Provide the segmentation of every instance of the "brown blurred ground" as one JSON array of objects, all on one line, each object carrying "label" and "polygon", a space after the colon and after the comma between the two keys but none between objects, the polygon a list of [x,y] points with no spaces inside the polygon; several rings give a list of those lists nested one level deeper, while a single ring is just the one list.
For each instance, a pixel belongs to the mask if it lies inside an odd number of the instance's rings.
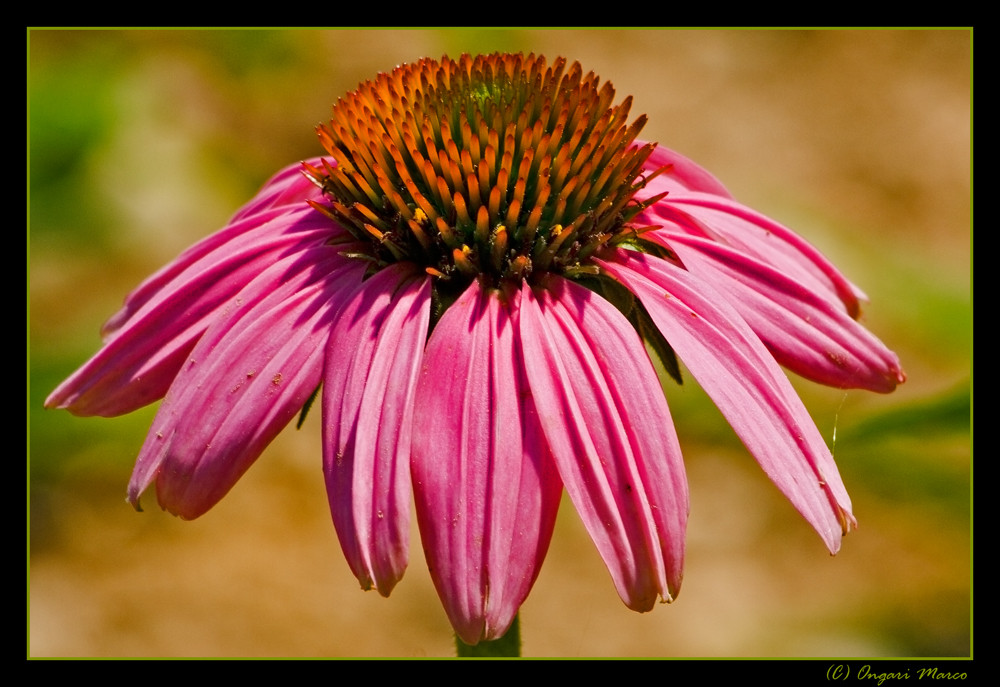
[{"label": "brown blurred ground", "polygon": [[525,656],[962,656],[970,647],[969,435],[942,416],[970,382],[970,33],[961,31],[551,31],[107,32],[31,31],[30,42],[31,225],[29,267],[30,402],[29,656],[449,656],[453,651],[451,632],[427,575],[415,531],[407,575],[389,600],[359,590],[340,554],[323,491],[317,418],[283,434],[219,506],[196,522],[182,522],[160,512],[151,496],[144,514],[135,514],[124,502],[124,486],[151,417],[149,410],[118,420],[83,419],[39,409],[46,393],[98,347],[97,327],[137,282],[195,240],[218,228],[273,170],[319,151],[312,132],[335,98],[381,70],[423,55],[501,50],[564,54],[636,98],[633,112],[650,115],[643,135],[685,153],[717,174],[743,202],[790,225],[830,255],[872,297],[864,322],[900,354],[910,380],[892,396],[835,392],[798,384],[823,434],[831,439],[862,525],[834,558],[768,483],[691,380],[669,396],[688,464],[692,505],[685,585],[677,602],[641,616],[624,608],[567,499],[541,578],[521,612]]}]

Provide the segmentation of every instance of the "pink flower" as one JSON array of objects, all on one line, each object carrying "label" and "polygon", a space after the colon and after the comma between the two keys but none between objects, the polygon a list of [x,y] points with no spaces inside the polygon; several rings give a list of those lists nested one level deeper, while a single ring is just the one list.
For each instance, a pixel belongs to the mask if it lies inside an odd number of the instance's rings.
[{"label": "pink flower", "polygon": [[630,100],[612,107],[614,90],[580,68],[529,56],[494,55],[406,64],[337,101],[330,124],[318,130],[328,156],[280,171],[221,231],[199,242],[138,287],[104,329],[104,348],[53,392],[45,404],[83,415],[115,416],[164,399],[137,460],[127,494],[132,504],[154,483],[160,506],[184,518],[199,517],[223,497],[281,429],[321,393],[324,465],[332,517],[348,563],[362,585],[388,595],[407,567],[411,492],[431,574],[457,635],[469,644],[503,635],[529,592],[549,545],[563,487],[583,519],[626,606],[642,612],[677,595],[682,577],[688,493],[681,453],[657,371],[678,376],[675,353],[709,394],[766,473],[834,552],[856,520],[831,454],[779,365],[823,384],[888,392],[904,379],[896,356],[855,321],[863,295],[811,246],[783,226],[739,204],[712,175],[672,150],[635,140],[646,118],[626,124]]}]

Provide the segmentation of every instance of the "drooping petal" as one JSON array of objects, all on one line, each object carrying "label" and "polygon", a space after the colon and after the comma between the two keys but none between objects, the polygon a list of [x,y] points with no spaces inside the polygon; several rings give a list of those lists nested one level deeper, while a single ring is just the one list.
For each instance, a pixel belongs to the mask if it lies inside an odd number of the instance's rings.
[{"label": "drooping petal", "polygon": [[562,488],[540,431],[531,396],[522,374],[522,353],[513,321],[515,303],[474,281],[437,322],[427,346],[416,398],[413,440],[412,475],[420,534],[433,580],[457,635],[469,645],[504,635],[534,582],[550,541]]},{"label": "drooping petal", "polygon": [[603,268],[631,289],[639,298],[660,330],[700,385],[704,388],[765,472],[820,535],[832,554],[839,550],[842,535],[855,525],[849,498],[832,457],[810,416],[772,356],[732,306],[707,283],[668,262],[620,250],[613,261],[600,261]]},{"label": "drooping petal", "polygon": [[337,298],[360,280],[364,267],[337,254],[331,246],[320,246],[273,265],[232,299],[226,316],[215,321],[190,353],[165,398],[137,460],[129,486],[129,500],[136,506],[140,495],[155,479],[160,506],[184,518],[194,518],[205,512],[223,496],[297,412],[319,384],[330,319],[339,305]]},{"label": "drooping petal", "polygon": [[359,285],[331,325],[332,334],[327,348],[323,388],[324,465],[331,512],[345,556],[364,589],[374,586],[386,597],[401,578],[407,564],[410,514],[410,442],[414,394],[430,317],[430,277],[410,263],[390,265]]},{"label": "drooping petal", "polygon": [[807,241],[779,223],[731,199],[709,193],[690,192],[671,194],[665,199],[647,208],[638,221],[661,225],[722,242],[758,259],[799,282],[816,294],[845,309],[848,315],[856,319],[860,313],[860,302],[868,299],[864,293],[844,276],[832,263]]},{"label": "drooping petal", "polygon": [[741,316],[767,346],[779,363],[808,379],[839,388],[862,388],[883,393],[889,392],[905,380],[897,356],[865,328],[827,300],[819,297],[800,283],[759,260],[721,243],[689,235],[663,232],[663,237],[688,269],[727,295],[732,303],[739,303]]},{"label": "drooping petal", "polygon": [[678,592],[682,577],[684,542],[688,509],[687,483],[679,446],[662,389],[641,341],[623,315],[609,303],[587,289],[557,277],[551,277],[546,289],[523,288],[519,324],[529,382],[544,432],[569,495],[609,569],[621,598],[632,610],[650,611],[658,597],[669,602]]},{"label": "drooping petal", "polygon": [[[321,245],[332,237],[331,222],[306,205],[298,211],[272,210],[232,225],[196,245],[139,287],[116,318],[103,348],[53,392],[46,401],[46,406],[65,408],[78,415],[114,416],[129,412],[162,398],[197,340],[232,297],[268,267],[285,256],[304,252],[308,247]],[[274,272],[277,285],[280,274]]]}]

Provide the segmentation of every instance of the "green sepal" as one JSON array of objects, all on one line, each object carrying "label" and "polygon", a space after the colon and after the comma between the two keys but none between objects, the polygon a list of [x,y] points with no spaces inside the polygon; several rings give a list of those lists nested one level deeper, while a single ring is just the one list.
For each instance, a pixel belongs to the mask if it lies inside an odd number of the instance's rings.
[{"label": "green sepal", "polygon": [[432,285],[431,294],[431,309],[430,320],[427,335],[428,340],[436,325],[449,307],[454,304],[468,286],[468,282],[453,280],[435,279]]},{"label": "green sepal", "polygon": [[301,428],[313,403],[317,397],[321,387],[319,385],[310,395],[307,399],[302,408],[296,426],[297,430]]},{"label": "green sepal", "polygon": [[680,264],[678,256],[671,250],[665,246],[656,242],[645,239],[640,236],[634,236],[623,241],[617,245],[622,248],[631,249],[641,253],[648,254],[661,259]]},{"label": "green sepal", "polygon": [[629,317],[637,301],[632,291],[618,281],[602,273],[597,275],[581,274],[574,279],[574,281],[599,295],[613,305],[625,316]]},{"label": "green sepal", "polygon": [[628,319],[639,334],[651,355],[659,362],[665,372],[679,385],[683,384],[681,370],[675,353],[663,335],[657,327],[640,301],[636,300],[636,306]]},{"label": "green sepal", "polygon": [[[604,274],[593,276],[584,274],[574,281],[595,292],[616,307],[628,320],[642,340],[658,374],[663,370],[679,385],[684,384],[679,364],[675,353],[638,298],[625,286],[611,277]],[[669,250],[656,244],[638,239],[637,240],[671,254]]]}]

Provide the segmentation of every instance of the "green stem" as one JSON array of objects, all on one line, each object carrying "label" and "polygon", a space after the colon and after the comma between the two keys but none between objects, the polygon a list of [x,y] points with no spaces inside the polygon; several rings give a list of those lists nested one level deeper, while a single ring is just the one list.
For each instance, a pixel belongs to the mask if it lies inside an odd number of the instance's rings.
[{"label": "green stem", "polygon": [[503,637],[490,641],[482,641],[475,645],[468,645],[456,636],[457,657],[519,657],[521,653],[521,645],[519,621],[519,615],[516,615],[510,627]]}]

